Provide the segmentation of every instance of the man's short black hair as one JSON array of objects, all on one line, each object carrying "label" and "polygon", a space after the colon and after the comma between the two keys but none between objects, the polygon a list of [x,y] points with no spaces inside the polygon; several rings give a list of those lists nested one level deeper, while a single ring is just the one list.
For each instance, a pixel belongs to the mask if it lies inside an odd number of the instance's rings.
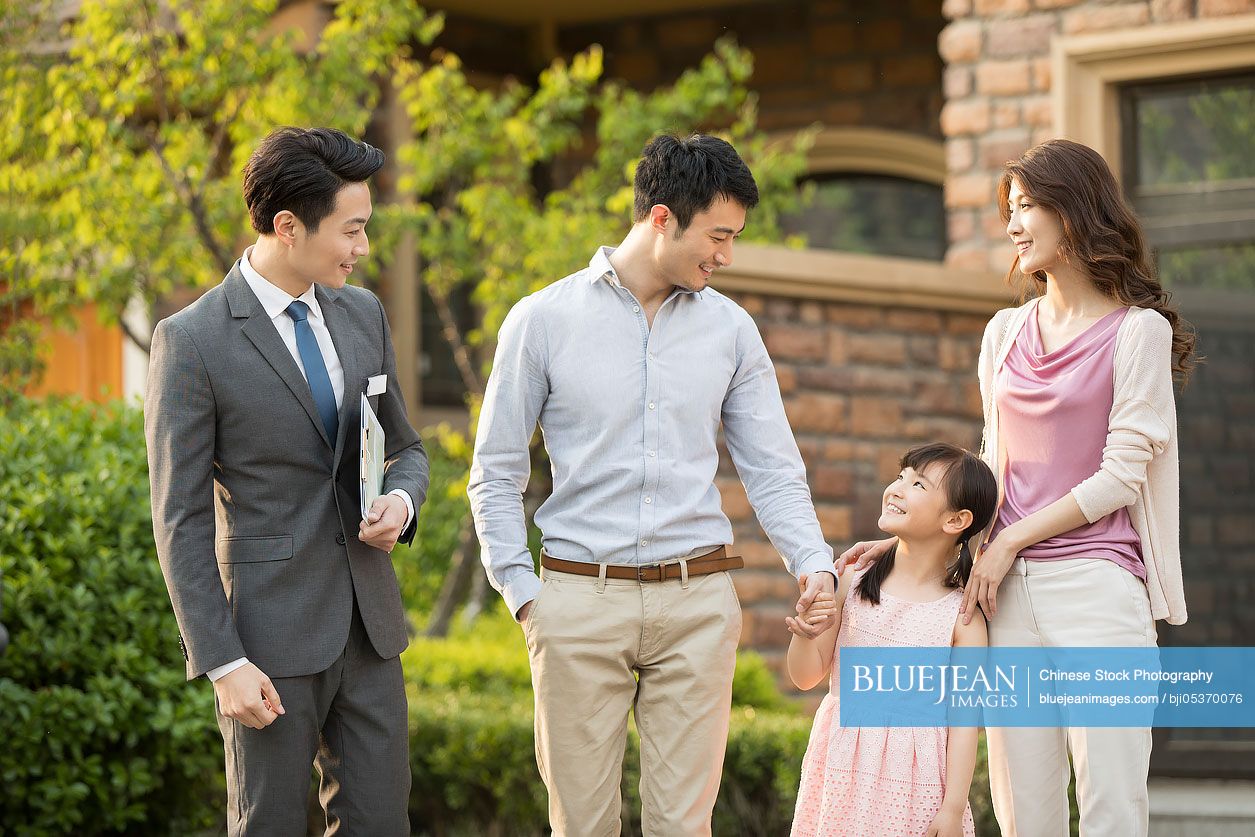
[{"label": "man's short black hair", "polygon": [[384,165],[383,152],[367,143],[354,140],[339,130],[328,128],[305,129],[286,127],[271,132],[254,151],[244,169],[243,193],[253,228],[260,234],[274,234],[273,219],[279,211],[290,210],[312,234],[319,225],[334,210],[337,193],[346,185],[366,181]]},{"label": "man's short black hair", "polygon": [[724,197],[738,203],[747,210],[752,209],[759,201],[758,189],[752,174],[731,144],[712,136],[696,134],[684,139],[665,134],[656,137],[645,146],[635,174],[633,222],[638,223],[648,218],[651,207],[659,204],[667,206],[676,217],[679,232],[687,229],[695,214],[709,208],[717,197]]}]

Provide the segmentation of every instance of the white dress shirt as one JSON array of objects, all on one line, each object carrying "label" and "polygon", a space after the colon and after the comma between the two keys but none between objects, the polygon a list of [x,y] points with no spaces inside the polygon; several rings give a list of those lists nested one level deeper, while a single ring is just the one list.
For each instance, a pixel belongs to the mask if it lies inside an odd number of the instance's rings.
[{"label": "white dress shirt", "polygon": [[[296,343],[295,322],[286,312],[289,305],[298,299],[309,307],[308,321],[324,360],[338,410],[342,407],[344,395],[344,378],[343,369],[321,310],[312,284],[303,294],[295,298],[260,275],[251,264],[249,258],[253,248],[249,246],[239,261],[240,270],[250,288],[257,297],[304,377],[308,378]],[[210,681],[215,681],[246,664],[249,660],[245,657],[207,671]],[[408,527],[414,515],[413,499],[403,489],[395,489],[388,493],[398,495],[405,503],[407,515],[403,530]]]},{"label": "white dress shirt", "polygon": [[534,514],[546,554],[565,560],[637,566],[694,555],[734,541],[715,481],[719,460],[718,431],[722,427],[729,453],[760,523],[792,573],[833,572],[833,554],[817,521],[801,457],[786,417],[774,368],[753,319],[736,303],[710,287],[697,293],[674,289],[649,324],[642,306],[619,280],[609,259],[613,248],[599,248],[588,267],[521,300],[504,320],[480,416],[468,491],[490,584],[502,593],[512,614],[537,595],[540,585],[529,549],[522,495],[530,475],[529,441],[539,421],[552,472],[552,493]]}]

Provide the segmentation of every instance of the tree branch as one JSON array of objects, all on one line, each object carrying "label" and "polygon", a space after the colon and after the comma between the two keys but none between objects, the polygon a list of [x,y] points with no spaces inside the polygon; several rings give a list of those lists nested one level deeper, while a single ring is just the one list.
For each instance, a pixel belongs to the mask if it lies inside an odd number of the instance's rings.
[{"label": "tree branch", "polygon": [[186,204],[201,242],[213,257],[220,273],[228,273],[234,262],[234,258],[217,240],[210,226],[204,204],[201,198],[173,168],[164,154],[164,145],[154,131],[146,134],[148,144],[181,198]]},{"label": "tree branch", "polygon": [[434,303],[442,325],[442,332],[452,351],[455,364],[468,392],[482,396],[485,391],[484,384],[476,372],[469,348],[459,328],[447,294],[429,286],[429,294]]},{"label": "tree branch", "polygon": [[[163,170],[190,211],[197,234],[217,264],[219,271],[224,274],[230,270],[234,260],[229,252],[219,243],[210,226],[200,190],[192,188],[187,179],[174,170],[165,154],[165,146],[160,137],[160,126],[171,122],[167,83],[161,68],[160,56],[156,50],[154,41],[157,35],[157,29],[154,17],[155,11],[151,2],[144,2],[142,6],[146,27],[146,45],[152,66],[155,99],[159,116],[159,125],[144,134],[148,145],[159,161]],[[212,159],[206,163],[206,173],[211,168]],[[221,129],[225,134],[225,124]]]},{"label": "tree branch", "polygon": [[118,316],[118,322],[120,327],[126,337],[146,354],[150,354],[151,350],[151,339],[144,339],[137,335],[126,320],[124,316]]}]

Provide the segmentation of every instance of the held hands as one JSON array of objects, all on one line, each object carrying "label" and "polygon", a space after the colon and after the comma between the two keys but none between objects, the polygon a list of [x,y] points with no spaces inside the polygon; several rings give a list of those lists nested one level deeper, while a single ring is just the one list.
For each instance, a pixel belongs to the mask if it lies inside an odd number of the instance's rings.
[{"label": "held hands", "polygon": [[949,808],[943,807],[934,819],[925,833],[925,837],[963,837],[963,810],[956,811]]},{"label": "held hands", "polygon": [[1009,544],[1005,531],[982,550],[974,562],[972,572],[965,589],[961,611],[964,625],[969,624],[978,605],[988,619],[996,614],[996,598],[998,589],[1019,551]]},{"label": "held hands", "polygon": [[362,521],[359,528],[359,540],[385,552],[390,553],[394,547],[406,522],[408,511],[404,501],[395,494],[388,494],[375,499],[366,517]]},{"label": "held hands", "polygon": [[786,624],[791,632],[804,639],[815,639],[833,626],[837,615],[835,588],[835,578],[830,572],[820,571],[809,574],[804,573],[798,578],[800,597],[795,608],[799,615],[795,617],[786,617]]},{"label": "held hands", "polygon": [[268,726],[280,715],[285,714],[280,698],[269,678],[252,663],[247,663],[213,683],[221,713],[251,728],[260,730]]},{"label": "held hands", "polygon": [[886,539],[873,541],[860,541],[842,553],[836,561],[836,568],[839,576],[847,568],[849,564],[854,563],[853,570],[858,571],[863,569],[886,554],[890,548],[897,543],[897,537],[891,537]]}]

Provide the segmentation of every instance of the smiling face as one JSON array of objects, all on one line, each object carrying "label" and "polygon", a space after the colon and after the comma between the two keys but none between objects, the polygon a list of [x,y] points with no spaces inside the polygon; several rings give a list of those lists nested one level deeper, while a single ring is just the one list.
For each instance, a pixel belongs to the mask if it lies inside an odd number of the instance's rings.
[{"label": "smiling face", "polygon": [[950,509],[946,491],[943,484],[947,471],[943,464],[935,462],[922,467],[918,472],[909,466],[903,467],[896,479],[886,487],[882,499],[882,512],[877,525],[883,531],[907,540],[934,538],[943,533],[955,536],[965,528],[966,524],[954,528],[963,513]]},{"label": "smiling face", "polygon": [[1059,215],[1052,209],[1039,205],[1029,196],[1024,193],[1018,181],[1012,178],[1008,198],[1010,215],[1006,230],[1016,247],[1021,273],[1030,274],[1040,271],[1050,271],[1060,262],[1064,235],[1063,225]]},{"label": "smiling face", "polygon": [[735,201],[722,196],[717,198],[708,209],[695,213],[690,224],[677,236],[678,223],[673,213],[661,206],[654,207],[654,212],[666,211],[665,229],[657,239],[655,252],[659,269],[664,279],[687,291],[699,291],[707,287],[716,269],[732,265],[733,242],[745,228],[746,209]]},{"label": "smiling face", "polygon": [[338,191],[333,210],[312,233],[292,213],[284,212],[275,218],[276,229],[290,228],[292,244],[288,258],[291,268],[304,280],[336,289],[343,287],[359,259],[369,254],[369,243],[365,228],[373,210],[369,188],[366,183],[349,183]]}]

